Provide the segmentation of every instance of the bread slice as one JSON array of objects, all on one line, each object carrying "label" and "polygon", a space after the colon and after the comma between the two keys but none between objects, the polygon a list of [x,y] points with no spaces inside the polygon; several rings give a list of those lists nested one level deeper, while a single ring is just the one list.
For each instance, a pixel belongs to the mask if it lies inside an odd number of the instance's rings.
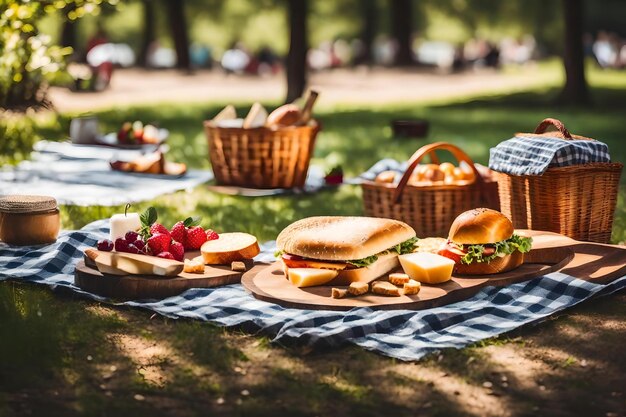
[{"label": "bread slice", "polygon": [[226,120],[232,120],[237,118],[236,110],[233,105],[228,105],[218,113],[213,119],[214,122],[218,122]]},{"label": "bread slice", "polygon": [[259,102],[255,102],[252,106],[248,114],[244,120],[243,124],[243,128],[247,129],[261,127],[265,125],[268,115],[266,110]]},{"label": "bread slice", "polygon": [[235,261],[241,261],[245,259],[251,259],[260,253],[260,249],[256,237],[247,233],[236,232],[232,233],[224,233],[220,234],[218,239],[205,242],[200,249],[205,264],[215,265],[224,264],[230,264]]},{"label": "bread slice", "polygon": [[457,263],[454,268],[455,274],[462,275],[490,275],[510,271],[522,265],[524,261],[524,254],[518,251],[514,251],[511,255],[496,258],[490,262],[475,263],[467,264]]},{"label": "bread slice", "polygon": [[396,220],[380,218],[361,217],[325,216],[306,218],[295,222],[284,229],[277,237],[277,247],[287,253],[317,260],[338,261],[354,260],[368,257],[384,251],[415,236],[415,232],[409,225]]}]

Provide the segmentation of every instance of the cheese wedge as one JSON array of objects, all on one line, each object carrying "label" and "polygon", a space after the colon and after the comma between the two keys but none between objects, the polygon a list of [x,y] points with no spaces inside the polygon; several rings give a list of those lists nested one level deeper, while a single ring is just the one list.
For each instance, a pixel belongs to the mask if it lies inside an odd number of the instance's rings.
[{"label": "cheese wedge", "polygon": [[94,261],[99,271],[103,273],[115,275],[154,275],[166,277],[172,277],[176,276],[183,271],[184,266],[183,262],[144,255],[115,252],[106,252],[89,249],[84,252],[88,257]]},{"label": "cheese wedge", "polygon": [[452,260],[436,254],[425,252],[417,252],[399,256],[400,263],[405,273],[418,282],[430,284],[437,284],[445,282],[451,279],[453,268],[455,264]]},{"label": "cheese wedge", "polygon": [[319,269],[311,268],[288,268],[288,277],[291,283],[297,287],[307,287],[324,285],[329,282],[337,276],[338,272],[334,270]]}]

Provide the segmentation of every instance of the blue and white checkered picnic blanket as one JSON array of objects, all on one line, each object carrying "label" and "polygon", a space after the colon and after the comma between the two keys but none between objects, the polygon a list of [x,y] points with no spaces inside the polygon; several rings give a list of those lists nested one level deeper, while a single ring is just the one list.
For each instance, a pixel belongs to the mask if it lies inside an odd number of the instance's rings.
[{"label": "blue and white checkered picnic blanket", "polygon": [[[609,294],[626,287],[626,276],[606,285],[595,284],[560,273],[552,273],[544,277],[502,288],[488,287],[466,301],[422,311],[401,310],[395,311],[376,311],[365,307],[343,312],[288,309],[255,299],[238,284],[212,289],[191,289],[180,295],[161,300],[125,302],[121,304],[148,309],[171,318],[190,318],[207,321],[225,326],[238,326],[248,331],[269,334],[275,342],[283,344],[297,343],[318,347],[339,346],[352,343],[372,351],[403,360],[417,360],[427,354],[446,348],[458,348],[514,329],[525,324],[536,322],[552,314],[577,304],[590,297]],[[37,247],[10,247],[0,243],[0,280],[10,279],[68,288],[87,297],[106,302],[110,301],[83,291],[73,285],[74,266],[82,257],[82,250],[95,244],[96,240],[108,236],[108,221],[97,221],[78,231],[63,232],[55,244]],[[271,256],[272,244],[264,246],[264,257]]]},{"label": "blue and white checkered picnic blanket", "polygon": [[610,162],[608,146],[600,141],[590,140],[567,140],[556,137],[544,137],[536,135],[526,135],[520,134],[515,137],[505,141],[490,149],[489,169],[513,175],[541,175],[550,167],[560,167],[598,162]]}]

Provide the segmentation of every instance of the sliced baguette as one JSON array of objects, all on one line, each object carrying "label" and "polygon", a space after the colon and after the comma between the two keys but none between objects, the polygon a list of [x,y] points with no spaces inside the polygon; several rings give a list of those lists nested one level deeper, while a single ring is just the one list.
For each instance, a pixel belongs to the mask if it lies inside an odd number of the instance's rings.
[{"label": "sliced baguette", "polygon": [[201,248],[201,253],[205,264],[213,265],[226,264],[230,265],[233,261],[240,261],[253,258],[261,252],[256,237],[247,233],[235,232],[233,233],[224,233],[220,234],[218,239],[205,242]]}]

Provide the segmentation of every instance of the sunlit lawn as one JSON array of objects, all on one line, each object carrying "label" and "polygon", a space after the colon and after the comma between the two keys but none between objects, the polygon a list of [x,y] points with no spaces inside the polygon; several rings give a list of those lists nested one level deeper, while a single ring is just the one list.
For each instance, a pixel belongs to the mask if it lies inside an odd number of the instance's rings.
[{"label": "sunlit lawn", "polygon": [[[522,371],[517,385],[513,382],[514,370],[509,370],[511,389],[500,394],[521,415],[535,414],[537,405],[575,413],[584,410],[608,412],[619,402],[608,393],[624,380],[611,380],[626,368],[617,346],[623,346],[623,323],[626,318],[622,295],[577,309],[573,316],[516,334],[522,339],[501,339],[429,359],[416,368],[352,348],[313,353],[298,348],[286,350],[269,344],[267,339],[193,322],[150,318],[150,313],[127,309],[115,309],[25,285],[2,283],[0,287],[0,416],[27,413],[54,415],[109,415],[134,413],[142,415],[221,413],[234,411],[242,415],[267,415],[271,410],[283,415],[347,415],[347,410],[357,410],[360,415],[411,415],[417,410],[429,415],[497,415],[496,398],[481,392],[483,381],[502,371],[491,354],[502,351],[541,363],[545,373],[531,376],[530,386],[525,386]],[[560,118],[572,132],[600,139],[608,143],[614,160],[626,161],[624,117],[626,113],[626,74],[615,76],[604,88],[593,90],[595,107],[583,109],[551,104],[556,91],[520,93],[512,96],[476,98],[436,105],[399,105],[373,109],[343,106],[320,109],[317,115],[324,125],[315,150],[314,164],[329,166],[341,163],[349,176],[357,175],[382,157],[405,159],[424,143],[441,140],[456,143],[478,162],[487,164],[489,148],[519,131],[530,131],[546,116]],[[203,216],[203,225],[222,231],[246,230],[263,240],[272,239],[283,227],[298,218],[318,214],[362,214],[359,187],[345,186],[336,191],[326,191],[314,195],[259,198],[227,197],[209,192],[205,187],[161,197],[136,208],[156,205],[166,225],[192,214]],[[164,105],[105,111],[97,114],[105,130],[114,130],[125,120],[157,121],[171,132],[169,157],[208,170],[207,149],[201,122],[218,111],[223,103],[209,105],[177,106]],[[426,141],[390,138],[389,120],[399,117],[422,117],[431,121],[431,131]],[[63,208],[63,226],[70,230],[123,210],[119,207]],[[626,239],[626,181],[624,176],[613,234],[615,243]],[[597,364],[594,372],[606,372],[608,376],[590,387],[585,371],[576,365],[581,357]],[[44,128],[44,135],[52,140],[64,137],[71,115],[59,115],[59,123]],[[545,398],[532,378],[561,387]],[[444,377],[451,377],[459,387],[449,390],[439,382]],[[598,321],[615,324],[598,328]],[[564,352],[563,358],[552,352]]]}]

